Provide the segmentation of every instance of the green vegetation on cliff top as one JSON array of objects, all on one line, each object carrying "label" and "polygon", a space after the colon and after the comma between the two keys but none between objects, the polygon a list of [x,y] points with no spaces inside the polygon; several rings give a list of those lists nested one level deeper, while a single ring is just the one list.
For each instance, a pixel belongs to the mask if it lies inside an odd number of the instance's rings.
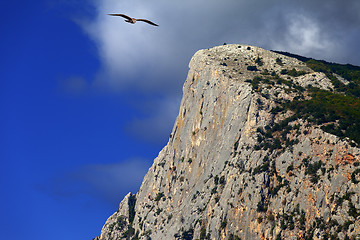
[{"label": "green vegetation on cliff top", "polygon": [[[343,138],[347,137],[360,145],[360,67],[347,64],[330,63],[322,60],[316,60],[288,53],[280,52],[276,52],[284,55],[296,58],[301,61],[305,62],[307,66],[317,72],[323,72],[331,81],[334,86],[334,90],[322,90],[310,86],[304,89],[276,76],[277,80],[295,89],[299,92],[299,97],[295,98],[292,102],[282,102],[280,109],[288,109],[294,112],[292,119],[297,118],[301,118],[320,126],[325,131]],[[252,81],[253,88],[256,90],[260,82],[265,83],[270,80],[257,77]],[[302,96],[302,91],[306,91],[311,95],[311,99],[305,100]],[[340,81],[338,76],[346,80]]]}]

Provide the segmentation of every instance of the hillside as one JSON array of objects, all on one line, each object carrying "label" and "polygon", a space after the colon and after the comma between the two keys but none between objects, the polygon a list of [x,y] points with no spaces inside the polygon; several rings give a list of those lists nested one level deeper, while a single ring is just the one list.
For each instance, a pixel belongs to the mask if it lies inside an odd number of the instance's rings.
[{"label": "hillside", "polygon": [[197,52],[190,61],[188,75],[183,87],[183,96],[179,112],[168,142],[155,160],[145,177],[139,191],[135,194],[129,193],[121,202],[119,208],[106,222],[98,239],[104,240],[117,239],[269,239],[360,239],[360,143],[360,70],[356,66],[335,64],[278,52],[268,51],[257,47],[245,45],[224,45]]}]

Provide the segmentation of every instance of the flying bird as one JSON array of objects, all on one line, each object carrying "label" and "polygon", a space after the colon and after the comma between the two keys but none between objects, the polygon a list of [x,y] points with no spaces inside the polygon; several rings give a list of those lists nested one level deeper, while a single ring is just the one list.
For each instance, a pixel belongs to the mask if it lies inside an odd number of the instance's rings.
[{"label": "flying bird", "polygon": [[109,14],[107,15],[114,16],[119,16],[127,19],[124,21],[132,24],[134,24],[138,21],[142,21],[155,26],[160,26],[146,19],[138,19],[132,18],[124,14]]}]

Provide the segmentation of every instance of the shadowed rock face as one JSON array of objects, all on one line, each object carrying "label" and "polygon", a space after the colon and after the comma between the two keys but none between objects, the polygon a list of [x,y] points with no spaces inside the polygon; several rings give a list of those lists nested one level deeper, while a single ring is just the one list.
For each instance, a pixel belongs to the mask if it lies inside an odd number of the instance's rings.
[{"label": "shadowed rock face", "polygon": [[[291,101],[300,95],[306,99],[310,97],[305,88],[310,85],[326,90],[333,89],[331,81],[322,73],[316,73],[298,60],[252,46],[242,45],[226,45],[198,51],[191,59],[188,76],[184,85],[181,106],[168,143],[159,154],[146,175],[138,193],[127,195],[120,204],[118,211],[107,220],[98,239],[304,239],[325,239],[335,235],[340,238],[360,236],[360,185],[359,148],[354,147],[347,141],[325,132],[315,125],[302,118],[289,118],[294,114],[289,110],[275,111],[281,102]],[[262,81],[256,83],[256,77],[260,77]]]}]

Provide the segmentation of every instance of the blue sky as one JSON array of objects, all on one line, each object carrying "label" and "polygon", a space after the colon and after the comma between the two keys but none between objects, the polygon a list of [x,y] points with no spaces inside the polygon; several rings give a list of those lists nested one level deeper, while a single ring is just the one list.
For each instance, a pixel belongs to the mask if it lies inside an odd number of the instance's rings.
[{"label": "blue sky", "polygon": [[[95,0],[40,0],[33,2],[19,0],[1,3],[0,30],[0,108],[2,115],[0,122],[0,186],[1,194],[0,215],[0,228],[2,239],[25,239],[91,239],[98,235],[106,219],[116,210],[119,203],[129,191],[136,192],[149,166],[167,141],[177,114],[182,92],[182,85],[186,77],[189,59],[197,50],[227,43],[239,43],[255,45],[269,49],[281,50],[330,61],[360,65],[359,45],[360,33],[360,1],[310,0],[297,1],[273,0],[240,1],[190,0],[175,2],[160,0],[149,1]],[[156,27],[143,23],[127,24],[121,18],[111,17],[106,13],[123,13],[140,18],[148,18],[161,26]]]}]

